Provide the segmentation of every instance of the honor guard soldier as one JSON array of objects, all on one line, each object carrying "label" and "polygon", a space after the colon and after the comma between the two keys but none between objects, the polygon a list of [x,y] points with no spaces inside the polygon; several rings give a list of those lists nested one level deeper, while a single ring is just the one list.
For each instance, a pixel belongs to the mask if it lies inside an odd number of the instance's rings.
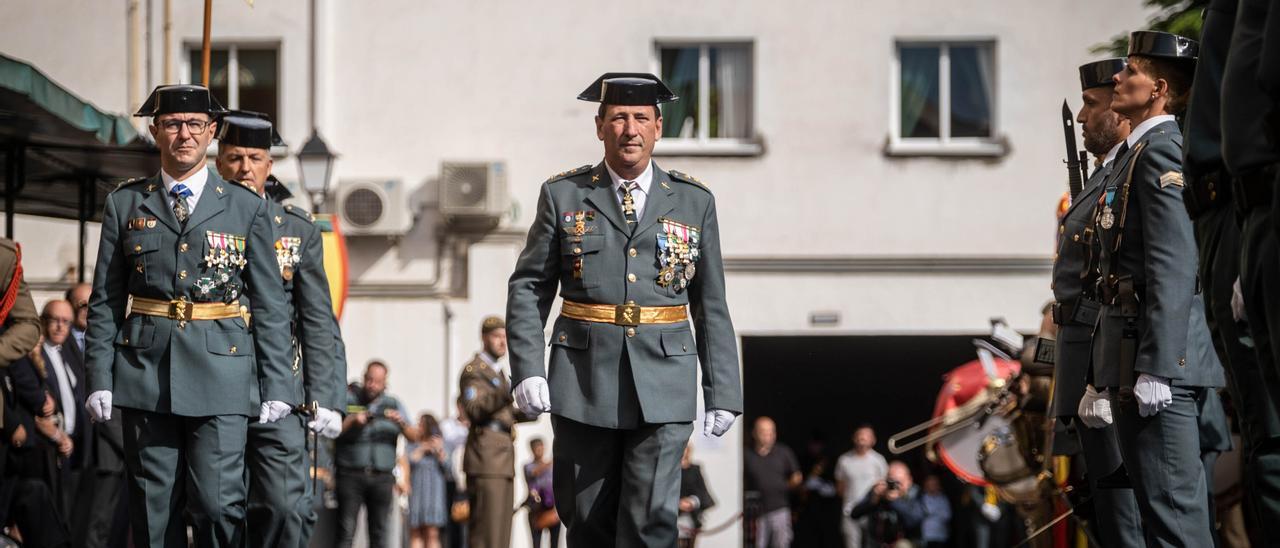
[{"label": "honor guard soldier", "polygon": [[194,525],[197,546],[233,546],[243,541],[245,512],[244,455],[249,416],[257,414],[263,422],[274,422],[287,414],[272,411],[300,403],[293,396],[285,297],[273,248],[273,234],[266,202],[246,187],[226,181],[206,165],[206,150],[217,129],[214,117],[225,112],[206,88],[190,84],[157,87],[136,115],[152,117],[150,128],[161,154],[160,173],[123,184],[108,196],[105,206],[86,337],[86,356],[91,392],[86,403],[95,420],[109,419],[114,404],[123,412],[132,526],[135,546],[170,547],[187,546],[183,501]]},{"label": "honor guard soldier", "polygon": [[[315,443],[306,439],[306,427],[327,438],[336,438],[341,429],[340,400],[344,386],[337,380],[336,367],[345,378],[345,360],[336,351],[335,320],[323,260],[321,235],[310,214],[299,208],[279,204],[273,198],[289,192],[270,175],[273,163],[269,148],[284,145],[264,114],[233,111],[219,119],[217,167],[222,178],[244,184],[266,199],[269,217],[274,230],[274,252],[284,285],[292,338],[292,398],[309,404],[305,410],[273,423],[250,423],[246,463],[249,472],[248,545],[266,547],[288,546],[302,548],[308,545],[309,528],[304,525],[311,516],[312,509],[307,448]],[[275,186],[275,197],[268,193],[268,184]]]},{"label": "honor guard soldier", "polygon": [[1280,544],[1280,442],[1280,421],[1254,349],[1241,342],[1249,333],[1233,311],[1232,299],[1240,273],[1241,234],[1232,197],[1231,177],[1223,161],[1223,109],[1234,110],[1223,104],[1222,84],[1237,15],[1238,0],[1213,0],[1205,12],[1200,50],[1186,120],[1186,141],[1184,149],[1185,205],[1194,223],[1200,258],[1199,273],[1208,323],[1214,345],[1224,370],[1241,435],[1244,475],[1248,483],[1258,487],[1244,490],[1251,504],[1244,505],[1247,511],[1257,512],[1257,519],[1246,519],[1250,523],[1256,523],[1264,545]]},{"label": "honor guard soldier", "polygon": [[460,379],[461,406],[470,424],[464,456],[463,471],[466,475],[470,502],[470,514],[468,524],[468,545],[477,548],[509,547],[512,525],[511,505],[514,498],[513,480],[515,473],[514,424],[526,419],[514,405],[509,379],[497,362],[507,354],[505,322],[496,316],[483,319],[481,330],[483,349],[465,367]]},{"label": "honor guard soldier", "polygon": [[1075,429],[1087,468],[1089,484],[1096,510],[1096,537],[1106,546],[1144,546],[1138,509],[1133,490],[1128,488],[1107,488],[1099,485],[1099,479],[1112,474],[1121,468],[1122,460],[1108,408],[1100,415],[1094,413],[1095,388],[1089,384],[1090,344],[1100,307],[1096,293],[1098,246],[1093,225],[1093,208],[1130,128],[1128,121],[1111,111],[1112,76],[1124,68],[1125,58],[1112,58],[1079,66],[1083,105],[1077,116],[1077,123],[1082,130],[1085,149],[1097,158],[1096,168],[1061,220],[1057,258],[1053,270],[1053,320],[1058,325],[1051,414],[1067,423],[1079,415]]},{"label": "honor guard soldier", "polygon": [[[724,435],[742,409],[737,345],[727,305],[716,208],[711,191],[689,174],[659,169],[650,157],[662,130],[661,103],[679,99],[655,75],[639,73],[606,73],[577,98],[601,104],[595,119],[596,136],[604,143],[604,161],[557,174],[543,184],[528,239],[509,284],[507,321],[516,404],[529,415],[552,412],[555,498],[570,546],[671,546],[676,544],[681,455],[696,416],[698,368],[701,364],[706,435]],[[544,369],[544,325],[558,290],[564,301],[552,331],[549,370]],[[691,332],[687,311],[691,311],[697,337]]]},{"label": "honor guard soldier", "polygon": [[1095,205],[1095,230],[1100,238],[1099,285],[1102,306],[1093,346],[1093,381],[1099,389],[1107,388],[1127,476],[1135,489],[1148,545],[1213,546],[1205,473],[1200,458],[1199,414],[1209,391],[1223,384],[1222,370],[1212,348],[1196,280],[1196,247],[1192,227],[1183,205],[1182,136],[1173,115],[1184,111],[1197,52],[1196,41],[1162,32],[1134,32],[1130,38],[1128,64],[1116,76],[1111,109],[1129,119],[1132,129]]}]

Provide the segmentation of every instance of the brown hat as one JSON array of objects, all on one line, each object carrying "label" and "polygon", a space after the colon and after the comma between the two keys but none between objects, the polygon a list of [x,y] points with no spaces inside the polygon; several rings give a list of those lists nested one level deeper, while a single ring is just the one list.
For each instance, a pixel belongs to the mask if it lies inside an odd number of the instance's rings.
[{"label": "brown hat", "polygon": [[505,322],[503,318],[495,316],[487,316],[482,322],[482,334],[487,334],[497,329],[505,329]]}]

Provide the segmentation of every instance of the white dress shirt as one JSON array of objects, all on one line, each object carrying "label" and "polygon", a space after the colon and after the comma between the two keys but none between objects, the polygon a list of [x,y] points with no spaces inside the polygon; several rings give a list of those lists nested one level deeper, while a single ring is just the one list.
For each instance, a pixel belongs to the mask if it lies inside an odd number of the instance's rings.
[{"label": "white dress shirt", "polygon": [[[637,220],[638,221],[644,218],[643,214],[645,205],[653,179],[653,163],[651,161],[644,171],[633,182],[638,183],[639,189],[631,191]],[[615,197],[620,205],[623,200],[622,188],[625,189],[625,183],[629,181],[621,178],[605,161],[605,166],[612,181]]]},{"label": "white dress shirt", "polygon": [[69,434],[75,433],[77,405],[75,401],[73,389],[78,381],[66,365],[63,359],[60,346],[47,343],[43,343],[44,352],[49,359],[49,367],[54,373],[57,379],[64,423],[64,430]]},{"label": "white dress shirt", "polygon": [[175,179],[162,169],[161,174],[162,179],[166,192],[166,203],[172,210],[174,202],[174,198],[171,192],[174,186],[178,183],[182,183],[191,191],[192,195],[187,198],[188,214],[193,213],[208,179],[208,171],[209,167],[199,170],[185,180],[180,181]]},{"label": "white dress shirt", "polygon": [[1110,165],[1115,159],[1120,149],[1126,141],[1122,141],[1116,143],[1108,152],[1105,156],[1101,167],[1106,167]]}]

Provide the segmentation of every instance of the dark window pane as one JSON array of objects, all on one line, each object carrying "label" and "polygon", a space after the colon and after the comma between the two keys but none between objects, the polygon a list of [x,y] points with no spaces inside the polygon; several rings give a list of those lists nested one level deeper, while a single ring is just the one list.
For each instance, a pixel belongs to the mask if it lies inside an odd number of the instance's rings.
[{"label": "dark window pane", "polygon": [[681,47],[679,48],[662,48],[660,53],[661,65],[661,78],[681,100],[662,105],[663,121],[663,138],[693,138],[697,137],[698,99],[699,88],[698,81],[699,47]]},{"label": "dark window pane", "polygon": [[940,137],[939,82],[939,48],[935,46],[900,46],[899,53],[901,78],[900,87],[900,134],[902,138],[936,138]]},{"label": "dark window pane", "polygon": [[280,123],[278,116],[278,72],[277,51],[273,49],[241,49],[237,51],[239,68],[238,75],[239,109],[267,113],[278,127]]},{"label": "dark window pane", "polygon": [[986,45],[967,45],[950,47],[951,125],[951,137],[991,137],[991,117],[992,89],[994,82],[991,48]]},{"label": "dark window pane", "polygon": [[[229,97],[228,90],[228,76],[227,72],[228,62],[228,49],[212,48],[210,54],[210,81],[208,86],[216,99],[224,106],[228,106],[227,102]],[[197,48],[190,51],[190,67],[191,73],[189,83],[202,84],[202,50]]]},{"label": "dark window pane", "polygon": [[710,138],[751,138],[751,49],[747,46],[717,46],[710,48],[710,68],[711,74],[710,95]]}]

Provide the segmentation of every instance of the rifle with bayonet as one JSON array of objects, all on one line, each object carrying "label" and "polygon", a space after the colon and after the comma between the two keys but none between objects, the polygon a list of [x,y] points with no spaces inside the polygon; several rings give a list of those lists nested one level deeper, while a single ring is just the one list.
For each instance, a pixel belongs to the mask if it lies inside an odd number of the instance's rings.
[{"label": "rifle with bayonet", "polygon": [[1069,179],[1068,179],[1070,195],[1073,201],[1082,190],[1084,181],[1088,179],[1088,156],[1086,151],[1081,151],[1077,153],[1074,116],[1064,98],[1062,110],[1064,133],[1067,155],[1065,162],[1067,166]]}]

